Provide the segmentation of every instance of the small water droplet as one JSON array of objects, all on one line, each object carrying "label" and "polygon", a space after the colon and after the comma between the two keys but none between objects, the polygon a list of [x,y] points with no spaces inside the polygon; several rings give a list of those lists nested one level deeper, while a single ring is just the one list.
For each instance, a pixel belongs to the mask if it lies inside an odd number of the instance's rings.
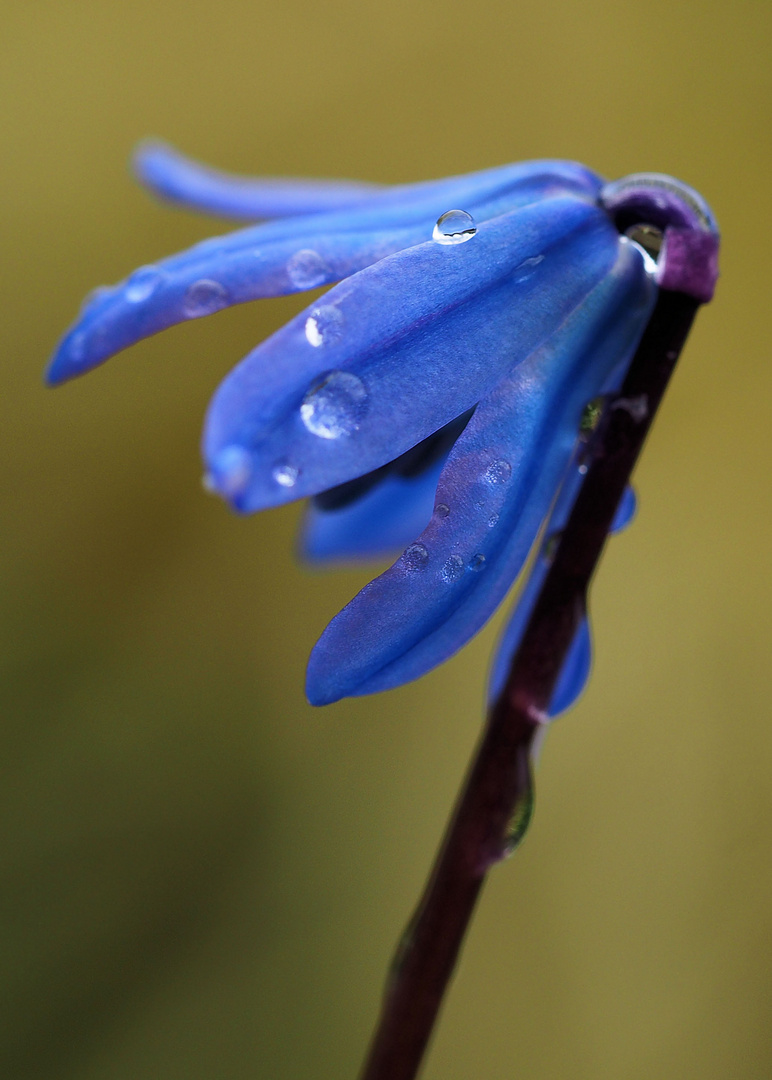
[{"label": "small water droplet", "polygon": [[509,857],[521,843],[525,836],[533,816],[534,802],[534,785],[529,767],[526,787],[517,802],[507,825],[504,838],[502,857]]},{"label": "small water droplet", "polygon": [[435,224],[431,238],[436,242],[443,245],[454,245],[466,242],[476,234],[477,230],[473,217],[463,210],[454,209],[442,214]]},{"label": "small water droplet", "polygon": [[457,580],[463,574],[464,568],[464,561],[459,555],[455,554],[449,557],[443,566],[441,572],[442,579],[447,583],[451,583]]},{"label": "small water droplet", "polygon": [[323,305],[314,309],[305,322],[305,335],[308,342],[315,347],[333,345],[342,335],[344,319],[343,315],[339,308],[331,305]]},{"label": "small water droplet", "polygon": [[489,485],[496,485],[505,483],[510,479],[512,472],[512,468],[509,462],[503,459],[499,459],[491,463],[486,470],[483,478]]},{"label": "small water droplet", "polygon": [[497,524],[499,520],[499,516],[496,512],[488,518],[487,524],[489,528],[494,528]]},{"label": "small water droplet", "polygon": [[127,281],[124,291],[125,299],[132,303],[139,303],[149,298],[163,280],[163,274],[156,266],[148,265],[140,268],[131,274]]},{"label": "small water droplet", "polygon": [[515,284],[521,284],[533,277],[537,267],[544,261],[545,255],[539,255],[525,259],[514,269]]},{"label": "small water droplet", "polygon": [[449,516],[450,512],[450,508],[447,504],[443,503],[438,503],[435,508],[435,514],[437,518],[441,519],[445,519]]},{"label": "small water droplet", "polygon": [[284,461],[276,464],[272,471],[273,479],[281,486],[285,488],[291,488],[295,486],[300,474],[300,469]]},{"label": "small water droplet", "polygon": [[368,393],[362,380],[350,372],[331,371],[308,389],[300,408],[301,420],[311,433],[325,439],[335,439],[353,434],[359,427],[368,407]]},{"label": "small water droplet", "polygon": [[183,305],[184,314],[190,318],[196,318],[212,314],[226,307],[228,303],[228,294],[225,288],[218,282],[210,279],[200,279],[189,286],[185,294]]},{"label": "small water droplet", "polygon": [[213,488],[225,496],[233,498],[242,494],[248,486],[251,478],[252,471],[251,456],[242,446],[230,445],[218,452],[212,460],[209,475]]},{"label": "small water droplet", "polygon": [[324,283],[330,278],[331,269],[319,253],[312,249],[302,249],[289,258],[286,268],[288,277],[292,285],[298,289],[311,289]]},{"label": "small water droplet", "polygon": [[469,562],[469,569],[476,572],[479,572],[486,568],[486,559],[485,555],[478,553],[473,556]]},{"label": "small water droplet", "polygon": [[429,552],[425,545],[421,543],[413,543],[406,548],[402,557],[402,564],[405,569],[412,572],[424,570],[429,560]]},{"label": "small water droplet", "polygon": [[87,344],[88,340],[86,332],[80,331],[73,335],[69,342],[67,351],[71,361],[77,364],[84,362],[87,355]]}]

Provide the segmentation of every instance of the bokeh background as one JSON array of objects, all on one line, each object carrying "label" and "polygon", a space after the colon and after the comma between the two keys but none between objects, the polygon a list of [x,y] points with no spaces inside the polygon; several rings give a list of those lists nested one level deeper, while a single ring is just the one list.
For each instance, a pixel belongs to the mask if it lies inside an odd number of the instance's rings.
[{"label": "bokeh background", "polygon": [[444,668],[400,691],[312,711],[302,697],[305,656],[328,619],[374,572],[372,567],[313,574],[294,560],[297,507],[240,520],[200,491],[197,441],[206,401],[228,367],[304,305],[300,298],[247,306],[171,330],[57,392],[43,390],[40,371],[88,289],[226,227],[156,204],[133,185],[125,165],[133,143],[157,134],[207,161],[237,171],[402,181],[459,173],[536,155],[578,158],[610,177],[641,170],[668,171],[702,189],[724,231],[723,274],[715,303],[702,312],[637,473],[641,509],[635,526],[610,544],[591,598],[597,657],[589,692],[550,734],[537,779],[537,815],[524,848],[491,876],[425,1070],[425,1080],[761,1078],[772,1072],[772,802],[770,500],[772,370],[769,339],[768,207],[772,169],[772,8],[760,2],[529,3],[160,0],[33,0],[4,6],[0,56],[2,275],[2,702],[0,768],[0,1075],[11,1080],[217,1080],[354,1078],[372,1027],[389,955],[422,885],[479,729],[486,673],[499,619]]}]

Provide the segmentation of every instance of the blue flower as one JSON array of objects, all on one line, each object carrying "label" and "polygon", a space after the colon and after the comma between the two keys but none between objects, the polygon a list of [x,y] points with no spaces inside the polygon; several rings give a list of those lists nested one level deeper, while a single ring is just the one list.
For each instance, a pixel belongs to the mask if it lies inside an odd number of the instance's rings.
[{"label": "blue flower", "polygon": [[[575,162],[536,161],[433,182],[386,188],[349,183],[247,180],[209,171],[155,142],[141,147],[136,163],[141,180],[166,199],[240,219],[278,218],[203,243],[135,273],[113,288],[98,290],[60,344],[47,373],[52,385],[82,373],[145,336],[233,304],[330,285],[329,292],[252,351],[224,380],[210,404],[202,440],[208,486],[244,513],[310,496],[302,541],[310,559],[373,556],[405,548],[395,563],[367,586],[332,620],[311,654],[306,692],[314,705],[394,687],[420,676],[452,655],[488,620],[517,577],[546,519],[552,532],[570,509],[582,471],[580,429],[586,404],[618,386],[657,298],[652,261],[638,245],[621,236],[598,200],[603,180]],[[571,703],[586,679],[589,662],[588,636],[583,629],[570,652],[551,712]],[[492,676],[494,690],[532,602],[549,553],[538,558]]]}]

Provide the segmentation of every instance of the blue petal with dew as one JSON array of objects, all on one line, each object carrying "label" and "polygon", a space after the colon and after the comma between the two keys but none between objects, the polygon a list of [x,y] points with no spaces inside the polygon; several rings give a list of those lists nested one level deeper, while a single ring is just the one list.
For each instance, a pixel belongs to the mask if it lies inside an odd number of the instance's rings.
[{"label": "blue petal with dew", "polygon": [[437,509],[427,529],[391,568],[364,588],[328,626],[310,656],[306,691],[312,704],[330,703],[344,696],[380,691],[417,678],[456,652],[490,617],[519,573],[574,453],[583,406],[599,391],[639,338],[654,303],[656,289],[635,246],[615,240],[616,261],[593,291],[546,343],[502,379],[481,403],[448,458],[437,488]]}]

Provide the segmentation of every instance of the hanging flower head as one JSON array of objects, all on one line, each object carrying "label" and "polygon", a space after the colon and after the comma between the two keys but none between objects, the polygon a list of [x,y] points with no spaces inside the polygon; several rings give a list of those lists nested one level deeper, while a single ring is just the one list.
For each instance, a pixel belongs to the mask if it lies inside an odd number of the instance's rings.
[{"label": "hanging flower head", "polygon": [[[417,678],[452,655],[484,624],[509,591],[549,513],[564,514],[581,471],[582,431],[602,395],[618,386],[656,300],[658,267],[643,247],[619,232],[602,200],[603,180],[579,164],[541,160],[428,183],[386,188],[349,183],[233,179],[187,161],[162,144],[146,144],[136,157],[140,179],[166,199],[239,219],[277,218],[197,245],[95,293],[60,344],[47,373],[51,385],[81,374],[138,340],[175,324],[247,301],[333,285],[325,295],[251,352],[220,384],[206,416],[203,444],[207,486],[244,514],[308,496],[303,543],[310,559],[375,556],[404,549],[393,565],[361,591],[330,624],[311,654],[306,692],[314,705],[387,689]],[[590,665],[585,627],[570,654],[551,711],[567,706],[580,691]],[[528,589],[504,644],[509,650],[527,609]],[[633,513],[628,499],[618,524]]]}]

